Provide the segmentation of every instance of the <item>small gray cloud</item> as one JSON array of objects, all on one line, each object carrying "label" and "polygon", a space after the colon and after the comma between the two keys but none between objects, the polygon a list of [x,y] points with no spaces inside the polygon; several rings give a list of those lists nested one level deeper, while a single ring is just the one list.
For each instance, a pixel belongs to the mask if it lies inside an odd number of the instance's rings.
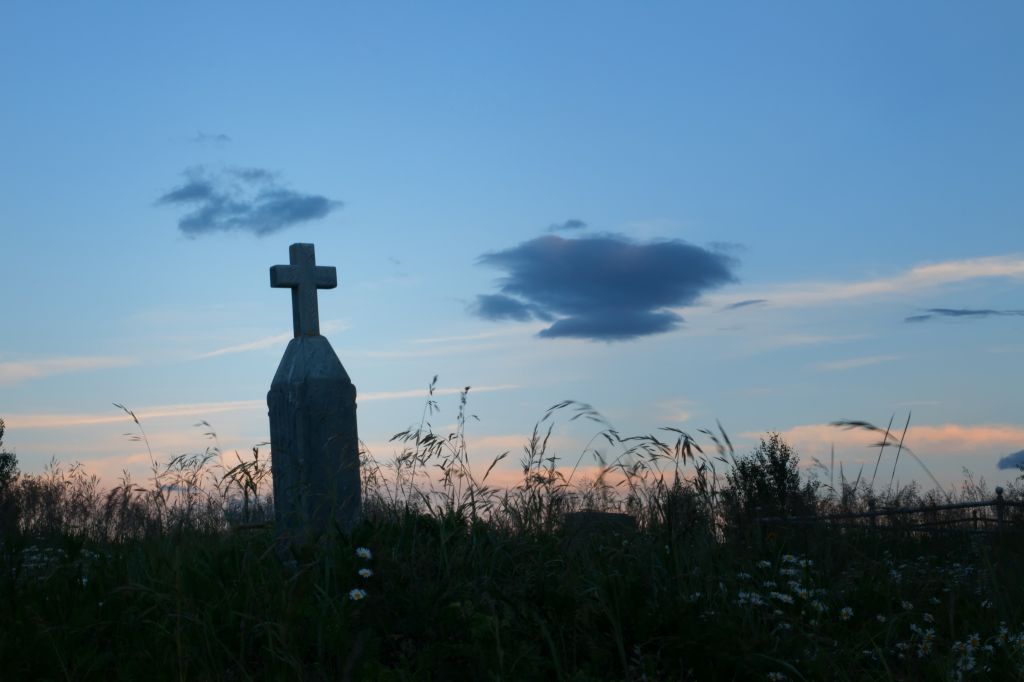
[{"label": "small gray cloud", "polygon": [[282,186],[276,174],[261,168],[233,168],[216,172],[203,166],[185,170],[185,183],[156,199],[156,204],[190,208],[178,221],[178,228],[189,237],[215,232],[244,231],[263,236],[276,232],[299,223],[323,218],[344,204],[319,195],[303,194]]},{"label": "small gray cloud", "polygon": [[1021,450],[1001,458],[998,463],[998,469],[1002,470],[1007,469],[1016,469],[1024,465],[1024,450]]},{"label": "small gray cloud", "polygon": [[485,319],[525,321],[535,319],[553,323],[538,334],[544,338],[570,337],[606,341],[620,341],[669,331],[678,327],[684,320],[668,307],[690,305],[706,291],[736,280],[732,270],[736,262],[729,256],[676,240],[638,243],[620,235],[603,235],[570,239],[549,234],[505,250],[482,255],[477,262],[504,270],[506,275],[499,280],[499,293],[479,295],[469,311]]},{"label": "small gray cloud", "polygon": [[199,144],[218,146],[231,142],[231,138],[227,134],[221,133],[215,133],[211,134],[200,131],[189,141]]},{"label": "small gray cloud", "polygon": [[909,323],[921,322],[941,317],[946,317],[972,319],[980,319],[997,316],[1024,316],[1024,310],[967,309],[937,308],[926,309],[923,313],[906,317],[904,321]]},{"label": "small gray cloud", "polygon": [[724,307],[723,310],[733,310],[745,307],[766,304],[768,299],[749,299],[737,302]]},{"label": "small gray cloud", "polygon": [[570,231],[583,229],[587,227],[587,223],[578,219],[570,219],[560,223],[551,224],[548,228],[548,232]]}]

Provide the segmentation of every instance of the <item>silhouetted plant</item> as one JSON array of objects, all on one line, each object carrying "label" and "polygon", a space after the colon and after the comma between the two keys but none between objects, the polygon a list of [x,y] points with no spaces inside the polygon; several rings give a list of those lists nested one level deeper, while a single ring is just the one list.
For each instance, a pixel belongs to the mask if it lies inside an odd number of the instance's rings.
[{"label": "silhouetted plant", "polygon": [[732,470],[725,474],[729,485],[727,495],[734,509],[743,517],[749,519],[756,515],[777,516],[814,513],[816,485],[812,481],[802,486],[798,468],[799,457],[790,445],[786,443],[778,433],[771,433],[766,441],[763,437],[756,449],[750,454],[737,459]]}]

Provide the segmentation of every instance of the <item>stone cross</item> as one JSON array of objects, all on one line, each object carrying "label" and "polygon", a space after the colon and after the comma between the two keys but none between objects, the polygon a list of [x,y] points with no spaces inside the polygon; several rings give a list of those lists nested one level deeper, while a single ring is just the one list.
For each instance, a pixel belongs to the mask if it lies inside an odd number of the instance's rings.
[{"label": "stone cross", "polygon": [[275,265],[270,268],[271,288],[292,288],[293,327],[294,338],[289,342],[268,392],[275,522],[282,547],[304,546],[316,541],[333,529],[348,534],[360,519],[361,489],[356,412],[356,389],[328,341],[319,332],[317,290],[337,286],[336,268],[315,265],[314,245],[310,244],[291,244],[289,265]]},{"label": "stone cross", "polygon": [[317,289],[334,289],[337,285],[336,267],[320,266],[315,265],[314,245],[297,243],[289,246],[290,265],[275,265],[270,268],[271,288],[292,288],[293,327],[295,336],[308,335],[319,335],[319,323]]}]

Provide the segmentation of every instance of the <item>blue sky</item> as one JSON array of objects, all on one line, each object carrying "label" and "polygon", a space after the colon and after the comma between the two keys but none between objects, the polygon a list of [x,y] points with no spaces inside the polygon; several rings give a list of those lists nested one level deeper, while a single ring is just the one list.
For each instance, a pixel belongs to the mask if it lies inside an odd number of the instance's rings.
[{"label": "blue sky", "polygon": [[[289,243],[312,242],[320,264],[337,266],[339,288],[320,293],[322,327],[359,390],[360,435],[381,460],[393,453],[387,438],[420,419],[424,389],[436,373],[444,389],[434,427],[454,424],[458,388],[470,385],[470,451],[481,467],[509,448],[508,477],[534,423],[550,405],[567,398],[591,403],[626,435],[672,426],[694,432],[719,420],[744,451],[768,430],[782,431],[805,459],[825,458],[832,444],[847,473],[875,460],[867,436],[826,426],[842,418],[901,424],[913,410],[907,441],[944,484],[958,482],[964,465],[993,483],[1013,479],[1017,471],[996,469],[999,458],[1024,449],[1019,387],[1024,383],[1024,196],[1018,186],[1024,171],[1024,11],[1018,3],[736,3],[470,3],[176,4],[101,3],[55,8],[25,1],[0,8],[0,254],[3,264],[0,413],[24,471],[39,471],[54,456],[112,477],[124,467],[142,476],[148,465],[115,401],[137,411],[159,458],[205,449],[206,419],[228,453],[269,439],[264,397],[291,330],[290,296],[269,286],[268,268],[287,261]],[[576,423],[557,429],[559,454],[574,462],[592,432]],[[926,482],[926,475],[908,460],[896,477]]]}]

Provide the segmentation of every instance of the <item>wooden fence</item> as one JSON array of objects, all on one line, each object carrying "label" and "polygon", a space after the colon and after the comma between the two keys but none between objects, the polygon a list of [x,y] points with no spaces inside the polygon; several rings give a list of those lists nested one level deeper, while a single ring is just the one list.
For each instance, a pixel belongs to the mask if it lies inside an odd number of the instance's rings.
[{"label": "wooden fence", "polygon": [[[1008,509],[1024,509],[1024,502],[1004,500],[1002,487],[996,487],[996,496],[993,500],[985,501],[927,505],[918,507],[884,507],[876,510],[874,500],[868,502],[869,511],[802,516],[762,516],[759,512],[756,519],[762,531],[773,525],[827,525],[831,528],[850,528],[927,533],[965,533],[1024,532],[1024,524],[1008,517]],[[959,510],[971,510],[970,516],[947,514]],[[994,507],[994,517],[979,512]],[[923,521],[912,522],[915,514],[926,517]]]}]

